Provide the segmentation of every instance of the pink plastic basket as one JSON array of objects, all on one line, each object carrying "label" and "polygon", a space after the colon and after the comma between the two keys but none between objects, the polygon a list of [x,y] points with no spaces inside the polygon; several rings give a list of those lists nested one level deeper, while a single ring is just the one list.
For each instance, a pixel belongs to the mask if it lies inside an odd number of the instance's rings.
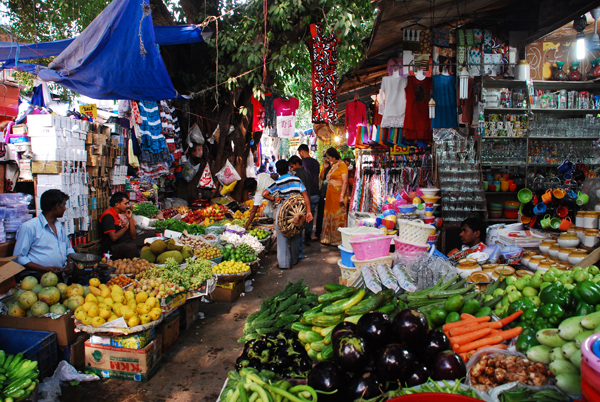
[{"label": "pink plastic basket", "polygon": [[361,261],[383,257],[388,256],[392,237],[392,236],[368,234],[367,235],[355,237],[350,239],[350,243],[355,254],[356,260]]},{"label": "pink plastic basket", "polygon": [[401,241],[397,238],[394,238],[395,247],[395,251],[403,256],[408,257],[414,257],[420,254],[420,253],[427,252],[429,245],[427,244],[423,245],[419,244],[415,244]]}]

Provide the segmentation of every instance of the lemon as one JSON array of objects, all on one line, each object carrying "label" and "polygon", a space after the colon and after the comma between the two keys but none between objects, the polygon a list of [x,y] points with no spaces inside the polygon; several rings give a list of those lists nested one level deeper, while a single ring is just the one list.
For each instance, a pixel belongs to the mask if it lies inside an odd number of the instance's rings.
[{"label": "lemon", "polygon": [[89,280],[89,284],[90,286],[99,287],[101,284],[100,280],[97,278],[92,278]]},{"label": "lemon", "polygon": [[101,317],[94,317],[93,319],[92,317],[92,322],[91,322],[94,327],[97,327],[106,323],[105,319]]}]

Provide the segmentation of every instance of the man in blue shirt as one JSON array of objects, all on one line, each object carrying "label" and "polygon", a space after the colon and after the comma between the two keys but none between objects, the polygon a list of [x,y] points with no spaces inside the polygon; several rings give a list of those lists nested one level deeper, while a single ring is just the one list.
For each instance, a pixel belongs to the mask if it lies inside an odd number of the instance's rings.
[{"label": "man in blue shirt", "polygon": [[57,219],[62,217],[66,209],[66,203],[70,196],[61,191],[52,189],[43,193],[40,200],[40,205],[42,212],[39,216],[24,223],[17,232],[14,253],[17,257],[16,262],[22,265],[29,270],[36,271],[42,273],[51,271],[55,273],[65,272],[70,273],[73,268],[73,264],[68,264],[68,255],[74,252],[63,226]]},{"label": "man in blue shirt", "polygon": [[[314,217],[315,213],[316,213],[320,198],[319,181],[320,169],[320,165],[318,161],[310,156],[308,145],[302,143],[298,148],[298,153],[302,159],[302,164],[305,170],[309,173],[311,180],[311,187],[309,192],[310,198],[310,210]],[[313,228],[313,220],[307,224],[305,231],[305,235],[304,244],[310,244]]]},{"label": "man in blue shirt", "polygon": [[[307,207],[306,222],[312,221],[313,217],[309,209],[310,203],[306,189],[299,178],[289,174],[289,165],[287,160],[280,160],[276,162],[277,173],[281,176],[277,180],[262,193],[263,198],[278,204],[284,199],[289,197],[294,194],[301,194]],[[288,239],[279,231],[277,219],[276,218],[275,223],[277,238],[277,256],[280,269],[290,269],[299,262],[301,233]],[[274,216],[277,217],[280,205],[275,209]],[[278,196],[274,195],[278,192]]]}]

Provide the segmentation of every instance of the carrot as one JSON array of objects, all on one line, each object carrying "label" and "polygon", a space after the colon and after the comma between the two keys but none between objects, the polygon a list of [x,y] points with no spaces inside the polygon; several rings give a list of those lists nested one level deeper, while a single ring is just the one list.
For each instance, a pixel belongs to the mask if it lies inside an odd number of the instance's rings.
[{"label": "carrot", "polygon": [[464,320],[471,319],[475,319],[476,317],[470,314],[464,313],[460,315],[461,319]]},{"label": "carrot", "polygon": [[467,325],[472,325],[489,321],[491,318],[490,316],[486,316],[484,317],[477,317],[474,319],[468,319],[446,324],[442,327],[444,332],[448,331],[453,328],[460,327]]},{"label": "carrot", "polygon": [[466,364],[467,363],[469,358],[468,359],[467,353],[460,353],[459,355],[463,360]]},{"label": "carrot", "polygon": [[[499,343],[494,345],[489,345],[483,346],[474,351],[476,352],[482,350],[482,349],[492,347],[498,349],[507,349],[508,347],[508,345]],[[470,353],[472,352],[469,352],[466,354]]]},{"label": "carrot", "polygon": [[487,323],[483,323],[479,324],[467,326],[456,328],[451,329],[449,332],[452,337],[465,334],[485,328],[489,328],[489,324]]},{"label": "carrot", "polygon": [[491,337],[487,338],[479,339],[475,341],[461,346],[457,351],[457,353],[461,353],[466,352],[488,345],[494,345],[499,343],[503,341],[503,339],[500,335],[495,337]]},{"label": "carrot", "polygon": [[468,333],[463,335],[457,336],[450,338],[451,343],[454,344],[463,345],[474,341],[481,338],[485,337],[490,334],[491,330],[490,328],[484,328],[479,330]]},{"label": "carrot", "polygon": [[516,327],[511,329],[503,331],[499,331],[496,335],[497,336],[502,336],[503,340],[507,340],[517,336],[522,332],[522,327]]},{"label": "carrot", "polygon": [[523,310],[518,310],[518,311],[500,320],[500,321],[502,324],[502,326],[504,326],[515,320],[517,318],[523,314]]}]

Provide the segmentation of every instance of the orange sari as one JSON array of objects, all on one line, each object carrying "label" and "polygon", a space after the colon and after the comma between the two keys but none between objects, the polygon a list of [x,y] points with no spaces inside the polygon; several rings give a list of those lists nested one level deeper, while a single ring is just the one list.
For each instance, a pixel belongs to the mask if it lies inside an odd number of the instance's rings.
[{"label": "orange sari", "polygon": [[347,221],[347,210],[345,206],[340,206],[339,202],[342,189],[342,174],[348,174],[348,170],[346,164],[340,160],[330,170],[327,176],[328,183],[324,210],[321,243],[336,246],[341,245],[341,234],[338,230],[339,227],[346,227]]}]

